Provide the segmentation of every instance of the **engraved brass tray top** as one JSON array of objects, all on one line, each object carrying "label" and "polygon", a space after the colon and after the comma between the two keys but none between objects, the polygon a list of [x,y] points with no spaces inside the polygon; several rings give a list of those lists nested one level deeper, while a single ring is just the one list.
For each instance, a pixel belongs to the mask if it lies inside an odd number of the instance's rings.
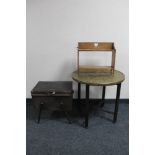
[{"label": "engraved brass tray top", "polygon": [[72,79],[76,81],[84,84],[95,85],[103,85],[101,86],[106,85],[104,86],[111,85],[115,85],[120,83],[124,81],[125,79],[125,75],[121,72],[117,70],[114,70],[114,71],[113,75],[111,72],[103,71],[77,71],[79,70],[72,72]]}]

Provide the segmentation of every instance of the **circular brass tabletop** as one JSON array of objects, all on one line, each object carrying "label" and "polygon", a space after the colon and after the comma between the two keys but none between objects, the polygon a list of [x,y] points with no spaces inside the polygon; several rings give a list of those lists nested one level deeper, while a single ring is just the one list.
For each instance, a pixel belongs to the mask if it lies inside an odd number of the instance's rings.
[{"label": "circular brass tabletop", "polygon": [[83,84],[96,85],[106,86],[109,85],[115,85],[120,83],[124,81],[125,79],[125,75],[121,72],[117,70],[115,70],[113,75],[112,73],[110,74],[106,74],[104,75],[100,74],[96,74],[96,72],[92,74],[88,74],[87,72],[81,73],[77,72],[79,71],[74,71],[72,74],[72,79],[78,82]]}]

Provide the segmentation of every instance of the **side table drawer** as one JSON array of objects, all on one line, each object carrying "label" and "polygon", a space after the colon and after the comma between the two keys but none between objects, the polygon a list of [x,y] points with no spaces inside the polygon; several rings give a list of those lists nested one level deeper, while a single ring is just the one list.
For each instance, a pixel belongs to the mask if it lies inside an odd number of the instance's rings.
[{"label": "side table drawer", "polygon": [[38,109],[40,104],[43,103],[43,107],[46,109],[51,110],[58,110],[67,111],[71,111],[72,109],[72,96],[42,96],[44,97],[40,96],[34,96],[33,98],[32,96],[33,104],[35,107],[36,108]]}]

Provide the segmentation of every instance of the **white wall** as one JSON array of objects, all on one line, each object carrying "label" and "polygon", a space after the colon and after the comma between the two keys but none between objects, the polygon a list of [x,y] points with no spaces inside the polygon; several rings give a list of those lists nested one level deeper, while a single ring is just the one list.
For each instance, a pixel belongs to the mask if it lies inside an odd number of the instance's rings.
[{"label": "white wall", "polygon": [[[128,18],[129,8],[128,4],[128,0],[27,0],[27,93],[26,97],[31,98],[30,91],[38,81],[57,80],[72,80],[71,77],[72,72],[76,69],[76,52],[77,42],[84,41],[105,41],[114,42],[117,50],[116,61],[116,69],[117,69],[125,73],[126,77],[125,81],[122,85],[121,98],[128,98],[129,96],[128,90],[129,78],[128,80],[129,75],[128,71],[129,67],[128,59],[129,50],[128,25],[129,27]],[[101,97],[101,87],[90,87],[90,97],[95,98]],[[115,98],[116,88],[115,86],[107,87],[106,98]],[[76,97],[77,87],[76,83],[74,82],[75,97]]]}]

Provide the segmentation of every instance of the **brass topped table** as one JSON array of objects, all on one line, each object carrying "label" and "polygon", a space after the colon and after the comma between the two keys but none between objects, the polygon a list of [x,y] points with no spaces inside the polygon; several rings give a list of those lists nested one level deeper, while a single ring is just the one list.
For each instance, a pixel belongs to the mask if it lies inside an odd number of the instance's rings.
[{"label": "brass topped table", "polygon": [[72,79],[78,82],[78,103],[80,102],[81,94],[81,84],[85,84],[86,86],[86,105],[85,122],[85,128],[89,127],[88,126],[89,108],[89,86],[103,86],[102,95],[102,100],[103,102],[101,106],[102,107],[104,106],[105,94],[106,86],[115,85],[117,85],[117,90],[115,104],[115,109],[113,113],[114,114],[113,119],[113,123],[115,123],[117,119],[118,108],[119,104],[120,92],[121,88],[121,84],[125,79],[125,75],[121,72],[117,70],[115,70],[113,74],[105,72],[105,73],[98,71],[94,72],[88,71],[90,72],[85,71],[81,71],[80,74],[78,71],[74,71],[72,74]]}]

